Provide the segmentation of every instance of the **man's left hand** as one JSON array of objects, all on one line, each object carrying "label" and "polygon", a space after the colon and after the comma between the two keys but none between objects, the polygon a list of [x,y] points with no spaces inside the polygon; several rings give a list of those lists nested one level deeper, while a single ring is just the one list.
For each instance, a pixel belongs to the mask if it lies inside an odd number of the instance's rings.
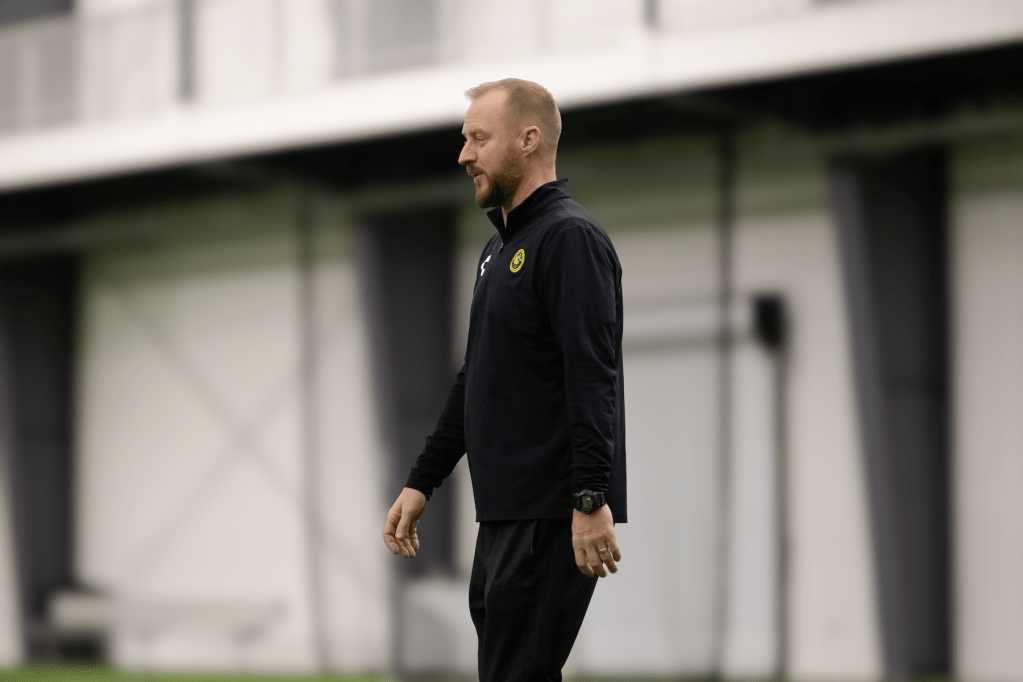
[{"label": "man's left hand", "polygon": [[572,533],[572,541],[577,565],[582,573],[590,577],[596,574],[602,578],[607,576],[607,569],[612,573],[618,572],[616,562],[621,560],[621,554],[615,538],[613,518],[610,508],[606,504],[588,515],[578,510],[573,510]]}]

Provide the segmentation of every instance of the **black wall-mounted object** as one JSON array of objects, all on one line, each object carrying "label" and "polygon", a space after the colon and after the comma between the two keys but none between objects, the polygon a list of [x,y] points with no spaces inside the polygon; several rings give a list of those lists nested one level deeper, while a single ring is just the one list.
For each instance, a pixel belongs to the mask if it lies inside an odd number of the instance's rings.
[{"label": "black wall-mounted object", "polygon": [[754,328],[756,336],[764,345],[773,350],[778,350],[782,348],[785,342],[787,330],[783,300],[780,296],[772,294],[763,294],[755,297],[753,302],[754,310]]}]

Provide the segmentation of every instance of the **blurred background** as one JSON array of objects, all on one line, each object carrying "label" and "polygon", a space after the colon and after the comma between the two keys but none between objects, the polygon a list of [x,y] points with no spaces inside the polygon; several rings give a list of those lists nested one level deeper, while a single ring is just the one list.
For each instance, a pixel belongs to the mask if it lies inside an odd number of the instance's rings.
[{"label": "blurred background", "polygon": [[565,673],[570,677],[877,679],[926,675],[978,681],[1023,680],[1023,152],[1023,3],[1007,0],[0,0],[0,665],[23,672],[39,662],[92,662],[118,669],[475,678],[476,639],[466,604],[476,525],[465,459],[429,504],[415,561],[396,560],[380,541],[383,519],[438,415],[462,356],[477,257],[492,231],[457,160],[466,87],[510,76],[539,81],[558,99],[565,121],[557,172],[610,233],[623,263],[630,522],[616,529],[624,555],[619,574],[601,582]]}]

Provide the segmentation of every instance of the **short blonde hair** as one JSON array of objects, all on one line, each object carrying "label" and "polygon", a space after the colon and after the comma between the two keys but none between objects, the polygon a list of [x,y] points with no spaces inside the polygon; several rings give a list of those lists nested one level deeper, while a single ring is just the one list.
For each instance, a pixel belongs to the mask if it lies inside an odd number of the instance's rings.
[{"label": "short blonde hair", "polygon": [[510,109],[517,121],[537,125],[541,132],[541,142],[543,146],[545,161],[554,166],[558,144],[562,129],[561,117],[557,104],[549,91],[535,82],[514,78],[507,78],[497,81],[483,83],[465,91],[465,96],[471,101],[494,90],[505,90],[508,94],[508,101]]}]

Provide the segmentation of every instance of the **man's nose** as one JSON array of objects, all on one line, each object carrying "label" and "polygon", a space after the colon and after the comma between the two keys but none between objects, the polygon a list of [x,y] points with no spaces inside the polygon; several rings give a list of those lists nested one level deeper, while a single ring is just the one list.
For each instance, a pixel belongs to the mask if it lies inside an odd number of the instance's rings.
[{"label": "man's nose", "polygon": [[469,150],[469,145],[467,144],[462,146],[463,147],[458,158],[458,163],[463,166],[473,161],[475,157]]}]

